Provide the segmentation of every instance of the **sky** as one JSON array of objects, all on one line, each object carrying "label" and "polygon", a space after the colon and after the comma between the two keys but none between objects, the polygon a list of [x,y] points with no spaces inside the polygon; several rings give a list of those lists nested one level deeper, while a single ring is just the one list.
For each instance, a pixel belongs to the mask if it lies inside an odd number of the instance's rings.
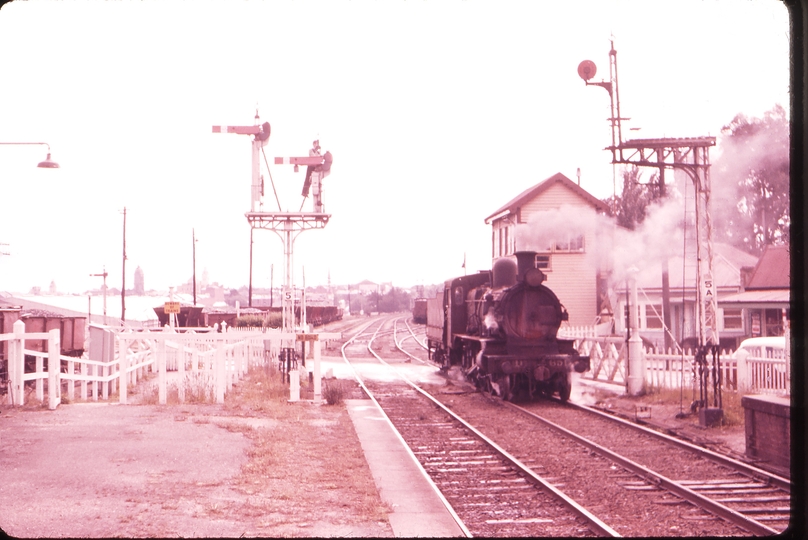
[{"label": "sky", "polygon": [[[108,271],[107,286],[121,287],[126,207],[126,286],[132,287],[137,266],[143,270],[146,288],[161,290],[187,282],[193,274],[193,234],[196,238],[196,271],[229,288],[246,286],[249,278],[251,150],[250,136],[212,133],[212,125],[253,125],[256,112],[273,127],[267,147],[266,208],[277,208],[268,179],[270,173],[284,211],[300,209],[304,171],[273,163],[273,157],[306,156],[314,139],[334,156],[330,175],[323,180],[323,204],[332,217],[324,229],[301,232],[294,244],[295,285],[339,285],[369,280],[404,287],[433,284],[464,273],[491,268],[491,231],[484,219],[521,192],[560,171],[574,181],[579,167],[582,187],[600,199],[612,196],[614,184],[610,161],[609,98],[605,89],[585,85],[576,72],[580,61],[591,60],[598,66],[594,81],[608,80],[610,39],[617,50],[622,117],[633,138],[715,136],[739,113],[758,117],[777,104],[789,107],[789,21],[787,8],[778,0],[419,1],[157,1],[31,0],[4,4],[0,19],[0,142],[46,142],[59,169],[37,169],[48,148],[40,145],[0,145],[0,245],[0,291],[26,292],[35,286],[78,294],[101,286],[101,278],[89,275]],[[254,235],[253,287],[282,284],[283,244],[275,232],[258,230]]]}]

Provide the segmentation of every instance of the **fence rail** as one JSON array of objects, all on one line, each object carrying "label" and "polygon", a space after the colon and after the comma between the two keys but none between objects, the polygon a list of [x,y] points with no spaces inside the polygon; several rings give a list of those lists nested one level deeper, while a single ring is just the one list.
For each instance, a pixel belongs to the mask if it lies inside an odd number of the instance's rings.
[{"label": "fence rail", "polygon": [[[156,331],[150,329],[130,330],[107,329],[114,335],[108,360],[60,356],[59,329],[44,333],[25,333],[24,322],[16,321],[12,334],[0,334],[0,342],[8,341],[8,381],[7,404],[23,405],[25,401],[25,383],[33,380],[37,399],[44,401],[46,387],[49,409],[55,409],[61,402],[61,392],[64,384],[68,399],[75,399],[77,382],[81,399],[106,400],[117,393],[119,402],[126,405],[129,398],[129,388],[134,385],[150,371],[157,374],[158,402],[164,405],[167,401],[169,372],[177,372],[170,377],[175,379],[179,402],[185,402],[188,380],[210,394],[217,403],[223,403],[226,392],[247,373],[249,367],[275,361],[281,346],[295,343],[296,334],[270,330],[207,332],[202,329],[193,329],[179,333],[166,328]],[[47,353],[26,349],[26,341],[48,340]]]},{"label": "fence rail", "polygon": [[[782,395],[790,393],[791,372],[790,361],[787,355],[762,357],[740,355],[733,359],[734,351],[723,350],[718,356],[722,388],[728,390]],[[595,332],[579,331],[565,333],[570,340],[576,334],[583,337],[575,337],[575,345],[580,354],[590,356],[591,369],[582,376],[587,379],[625,385],[628,377],[627,344],[624,337],[606,336],[598,337]],[[644,359],[646,384],[653,387],[677,389],[681,387],[696,386],[696,374],[695,351],[660,351],[653,349],[641,349]]]},{"label": "fence rail", "polygon": [[[49,409],[55,409],[61,401],[63,382],[69,399],[75,399],[78,383],[80,399],[107,400],[117,392],[119,403],[128,403],[129,387],[134,385],[150,371],[157,374],[158,403],[166,404],[169,372],[176,383],[179,402],[185,402],[188,384],[207,391],[217,403],[223,403],[225,395],[251,366],[262,366],[277,360],[280,348],[296,341],[296,334],[267,329],[232,329],[219,333],[193,329],[180,333],[164,328],[155,332],[149,329],[114,331],[113,352],[106,361],[60,355],[59,329],[38,333],[25,333],[24,322],[16,321],[12,334],[0,334],[0,342],[8,341],[8,373],[7,404],[23,406],[25,399],[25,382],[33,381],[37,399],[44,401],[46,387]],[[788,357],[733,357],[732,351],[722,351],[719,356],[720,378],[723,389],[787,395],[790,391],[791,368]],[[568,339],[574,339],[577,351],[590,357],[591,369],[582,376],[587,379],[625,385],[628,379],[627,345],[624,337],[600,336],[594,326],[583,330],[565,333]],[[696,387],[696,367],[693,351],[660,351],[643,349],[646,385],[659,388]],[[25,349],[26,341],[48,341],[47,353]],[[33,365],[26,373],[26,358],[33,359]],[[319,341],[314,354],[319,355]]]}]

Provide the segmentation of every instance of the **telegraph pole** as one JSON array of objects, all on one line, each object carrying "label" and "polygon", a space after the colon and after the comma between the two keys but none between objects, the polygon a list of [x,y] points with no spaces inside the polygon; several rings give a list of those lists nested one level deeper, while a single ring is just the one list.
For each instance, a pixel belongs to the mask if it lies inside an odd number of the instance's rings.
[{"label": "telegraph pole", "polygon": [[102,273],[94,274],[90,274],[91,277],[102,277],[103,279],[102,291],[103,297],[103,307],[104,325],[108,325],[107,316],[107,290],[106,279],[108,275],[104,267]]},{"label": "telegraph pole", "polygon": [[193,275],[192,279],[193,293],[193,305],[196,306],[196,275],[195,252],[195,247],[196,243],[195,232],[192,227],[192,242],[193,250],[192,248],[193,268]]},{"label": "telegraph pole", "polygon": [[126,258],[127,260],[126,251],[126,207],[124,207],[123,212],[123,257],[122,255],[123,263],[122,281],[121,300],[121,304],[122,308],[121,319],[122,325],[125,324],[125,286],[126,264]]}]

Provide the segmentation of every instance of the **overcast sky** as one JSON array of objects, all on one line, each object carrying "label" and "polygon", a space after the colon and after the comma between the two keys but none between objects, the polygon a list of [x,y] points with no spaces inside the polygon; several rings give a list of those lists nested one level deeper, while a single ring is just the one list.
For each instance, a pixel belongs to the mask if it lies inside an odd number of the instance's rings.
[{"label": "overcast sky", "polygon": [[[314,138],[334,156],[331,174],[324,181],[323,203],[332,217],[325,229],[301,233],[295,244],[295,282],[300,286],[304,266],[307,285],[354,283],[366,279],[402,286],[437,283],[460,274],[465,253],[469,272],[491,267],[490,230],[483,219],[525,189],[560,171],[574,181],[580,167],[582,186],[600,199],[612,195],[607,92],[583,83],[576,69],[585,58],[598,65],[595,80],[608,79],[608,53],[612,36],[618,53],[621,110],[633,137],[715,136],[738,112],[758,117],[778,103],[788,109],[788,11],[777,0],[543,1],[218,1],[34,1],[6,3],[0,10],[0,142],[47,142],[60,169],[36,169],[46,152],[45,146],[0,146],[0,244],[0,290],[26,292],[33,286],[77,293],[101,286],[99,278],[88,277],[106,267],[110,287],[121,287],[123,215],[126,206],[127,287],[132,287],[135,267],[143,268],[146,288],[162,289],[188,281],[192,273],[192,227],[196,232],[197,279],[206,268],[210,279],[233,288],[248,284],[249,274],[250,137],[210,132],[212,124],[252,125],[256,109],[273,130],[266,151],[283,210],[299,210],[304,172],[272,163],[273,156],[306,156]],[[282,281],[282,241],[270,231],[255,231],[253,286],[268,287],[273,263],[276,287]],[[267,178],[266,206],[276,207]]]}]

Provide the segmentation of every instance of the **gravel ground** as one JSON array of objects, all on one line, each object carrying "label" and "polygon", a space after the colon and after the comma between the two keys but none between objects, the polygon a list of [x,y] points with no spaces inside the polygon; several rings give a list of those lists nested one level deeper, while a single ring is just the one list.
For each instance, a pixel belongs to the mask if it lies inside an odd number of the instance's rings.
[{"label": "gravel ground", "polygon": [[[723,536],[746,535],[745,531],[706,513],[661,490],[640,491],[627,488],[627,482],[638,481],[638,477],[573,441],[541,425],[536,421],[478,393],[452,393],[439,393],[438,398],[453,410],[522,461],[531,465],[538,474],[546,478],[624,536],[644,537],[679,536]],[[572,410],[581,420],[572,430],[577,431],[586,418],[585,414]],[[547,401],[536,404],[536,412],[541,414],[542,406],[555,405]],[[669,468],[679,468],[688,464],[678,461],[679,465],[669,463]]]},{"label": "gravel ground", "polygon": [[392,531],[345,406],[316,406],[303,402],[295,404],[259,392],[267,381],[246,379],[221,405],[121,405],[102,403],[78,403],[62,405],[52,412],[40,407],[12,408],[0,405],[0,509],[0,530],[15,537],[240,537],[391,537]]}]

